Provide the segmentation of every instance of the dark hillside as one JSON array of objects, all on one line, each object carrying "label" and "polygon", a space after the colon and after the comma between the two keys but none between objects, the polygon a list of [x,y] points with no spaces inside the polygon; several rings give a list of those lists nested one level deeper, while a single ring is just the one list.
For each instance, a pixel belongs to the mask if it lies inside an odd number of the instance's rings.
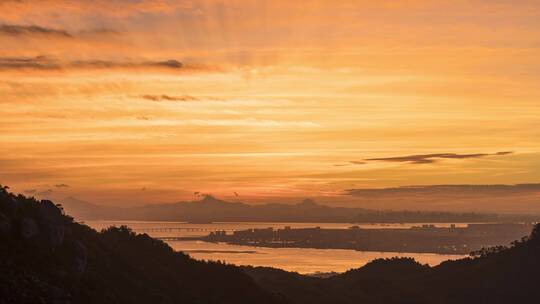
[{"label": "dark hillside", "polygon": [[86,226],[75,223],[50,201],[40,201],[8,193],[5,187],[0,189],[0,304],[21,303],[175,303],[281,303],[274,296],[258,287],[251,278],[235,266],[193,260],[185,254],[173,251],[167,244],[144,235],[136,235],[127,228],[111,228],[99,233]]}]

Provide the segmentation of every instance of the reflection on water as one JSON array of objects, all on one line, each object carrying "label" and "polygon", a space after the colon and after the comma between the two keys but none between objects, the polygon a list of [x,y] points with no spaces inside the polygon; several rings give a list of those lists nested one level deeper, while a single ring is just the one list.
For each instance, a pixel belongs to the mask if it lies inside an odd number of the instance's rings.
[{"label": "reflection on water", "polygon": [[220,260],[239,265],[266,266],[304,273],[327,272],[343,272],[349,269],[359,267],[376,258],[388,258],[396,256],[403,257],[412,257],[421,263],[426,263],[432,265],[436,265],[446,260],[459,258],[462,256],[450,255],[409,253],[369,252],[349,250],[331,249],[285,248],[267,248],[247,246],[231,245],[221,243],[217,244],[198,241],[181,241],[179,242],[169,242],[169,245],[176,250],[184,251],[196,259],[209,260]]},{"label": "reflection on water", "polygon": [[[376,258],[405,257],[412,257],[421,263],[426,263],[430,265],[436,265],[446,260],[459,258],[463,256],[420,253],[366,252],[350,250],[328,249],[290,248],[267,248],[248,246],[232,245],[221,243],[210,243],[199,241],[172,241],[168,244],[176,250],[183,251],[196,259],[205,260],[219,260],[238,265],[268,266],[303,273],[328,272],[342,272],[352,268],[357,268]],[[224,223],[196,224],[176,222],[109,221],[89,221],[85,223],[98,230],[111,226],[127,225],[135,231],[146,232],[153,237],[168,236],[189,236],[206,235],[211,230],[238,230],[254,228],[265,228],[269,227],[280,228],[287,226],[294,228],[311,227],[332,228],[348,228],[352,224],[342,223]],[[425,223],[415,223],[413,224],[380,224],[358,225],[367,228],[407,228]],[[183,228],[179,230],[163,231],[152,231],[156,228]],[[435,224],[439,226],[449,226],[449,224]],[[467,223],[459,223],[458,226],[465,225]]]}]

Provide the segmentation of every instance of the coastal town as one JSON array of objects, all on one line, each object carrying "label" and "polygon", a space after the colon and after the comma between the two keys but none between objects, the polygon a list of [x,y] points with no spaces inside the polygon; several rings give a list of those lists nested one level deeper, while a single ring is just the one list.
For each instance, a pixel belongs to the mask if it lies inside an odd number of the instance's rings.
[{"label": "coastal town", "polygon": [[231,244],[265,247],[291,247],[329,249],[346,249],[364,251],[397,252],[433,253],[444,254],[466,254],[492,246],[505,246],[527,235],[533,224],[525,223],[490,223],[488,224],[469,224],[463,228],[453,225],[446,227],[439,227],[432,224],[427,224],[406,228],[362,228],[358,226],[352,226],[347,229],[327,229],[318,227],[308,228],[292,228],[287,226],[282,229],[267,228],[261,229],[250,229],[235,231],[215,231],[199,239],[210,242],[223,242]]}]

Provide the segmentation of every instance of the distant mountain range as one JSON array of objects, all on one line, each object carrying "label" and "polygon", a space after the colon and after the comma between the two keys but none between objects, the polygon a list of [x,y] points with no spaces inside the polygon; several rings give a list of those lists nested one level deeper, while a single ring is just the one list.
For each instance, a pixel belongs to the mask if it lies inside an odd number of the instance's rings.
[{"label": "distant mountain range", "polygon": [[183,202],[167,204],[157,204],[128,208],[110,207],[97,205],[72,198],[68,198],[63,201],[63,206],[67,213],[80,220],[140,220],[163,221],[182,221],[198,223],[217,222],[332,222],[359,223],[369,223],[442,222],[492,222],[504,220],[514,220],[507,216],[503,217],[495,214],[408,211],[380,211],[361,208],[347,207],[334,207],[318,204],[312,200],[307,199],[297,204],[288,204],[274,203],[259,205],[254,205],[238,202],[230,202],[218,199],[211,196],[206,196],[199,201]]}]

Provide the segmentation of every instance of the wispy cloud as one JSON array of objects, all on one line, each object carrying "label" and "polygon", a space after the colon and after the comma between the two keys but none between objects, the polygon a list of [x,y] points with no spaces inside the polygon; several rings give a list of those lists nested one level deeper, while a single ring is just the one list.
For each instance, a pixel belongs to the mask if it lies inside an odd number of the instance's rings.
[{"label": "wispy cloud", "polygon": [[35,189],[26,189],[22,191],[26,194],[27,194],[31,195],[36,193],[38,191]]},{"label": "wispy cloud", "polygon": [[78,68],[136,68],[153,67],[158,68],[179,69],[183,67],[183,64],[177,60],[173,59],[168,60],[160,61],[115,61],[101,60],[79,61],[75,61],[71,62],[68,66]]},{"label": "wispy cloud", "polygon": [[60,184],[56,184],[55,187],[60,188],[69,188],[70,186],[66,184],[62,183]]},{"label": "wispy cloud", "polygon": [[340,167],[345,166],[362,165],[366,164],[366,162],[364,161],[349,161],[349,162],[342,164],[336,164],[333,166]]},{"label": "wispy cloud", "polygon": [[183,65],[180,61],[174,59],[164,60],[143,60],[139,61],[133,60],[84,60],[68,61],[66,62],[45,56],[38,56],[36,57],[0,57],[0,69],[7,70],[29,69],[40,70],[82,69],[131,69],[152,68],[172,70],[178,70],[182,69]]},{"label": "wispy cloud", "polygon": [[501,156],[506,155],[514,153],[510,151],[503,151],[505,152],[489,153],[460,154],[452,153],[421,154],[419,155],[398,156],[394,157],[374,158],[364,159],[367,161],[373,161],[396,162],[401,162],[415,164],[429,164],[437,162],[440,159],[459,159],[480,158],[490,156]]},{"label": "wispy cloud", "polygon": [[73,35],[68,32],[64,30],[50,28],[33,25],[16,25],[2,24],[0,27],[0,35],[17,36],[30,36],[34,35],[45,36],[53,36],[67,38],[73,38]]},{"label": "wispy cloud", "polygon": [[363,161],[362,161],[350,161],[349,163],[352,165],[363,165],[367,163]]},{"label": "wispy cloud", "polygon": [[177,96],[163,95],[142,95],[141,98],[144,99],[152,101],[195,101],[199,100],[198,98],[188,95]]},{"label": "wispy cloud", "polygon": [[53,192],[53,190],[52,189],[49,189],[36,193],[36,195],[45,196],[51,195]]},{"label": "wispy cloud", "polygon": [[63,39],[96,41],[96,39],[105,38],[116,38],[121,34],[119,31],[109,28],[100,27],[80,30],[81,31],[70,31],[62,29],[46,27],[37,25],[2,24],[0,24],[0,36],[5,36],[15,38],[22,38],[26,39],[31,38],[38,38],[36,39],[44,38],[51,39],[49,38]]},{"label": "wispy cloud", "polygon": [[354,196],[367,197],[371,198],[383,196],[401,197],[405,195],[490,195],[504,195],[527,194],[537,194],[540,190],[540,183],[531,183],[527,184],[521,184],[511,185],[499,184],[477,185],[472,184],[466,185],[430,185],[408,186],[385,188],[377,188],[349,189],[345,190],[346,194]]},{"label": "wispy cloud", "polygon": [[52,70],[60,69],[61,65],[57,62],[41,55],[36,57],[0,57],[0,69],[8,69],[10,70],[23,69]]},{"label": "wispy cloud", "polygon": [[113,29],[107,28],[94,28],[96,29],[91,29],[79,31],[76,35],[79,37],[84,37],[100,35],[103,36],[117,36],[121,34],[122,33],[118,31]]}]

